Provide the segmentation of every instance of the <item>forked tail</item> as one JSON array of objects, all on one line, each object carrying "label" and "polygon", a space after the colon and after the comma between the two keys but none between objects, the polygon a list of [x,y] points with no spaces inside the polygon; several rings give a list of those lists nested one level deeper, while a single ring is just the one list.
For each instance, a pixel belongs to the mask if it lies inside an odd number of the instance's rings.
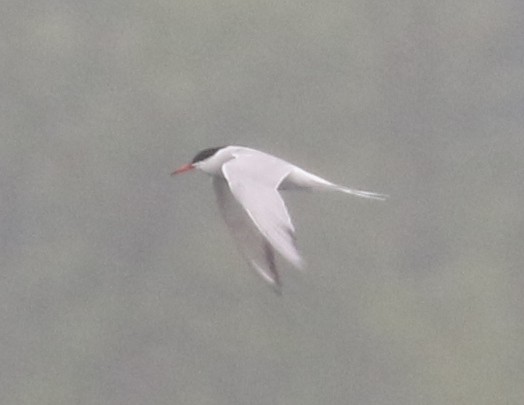
[{"label": "forked tail", "polygon": [[322,191],[326,191],[330,190],[334,191],[338,191],[364,198],[380,200],[385,200],[389,197],[388,195],[360,190],[338,185],[324,179],[297,167],[293,167],[291,171],[287,176],[283,178],[278,188],[282,190],[291,189],[305,189]]},{"label": "forked tail", "polygon": [[386,200],[389,196],[385,194],[383,194],[354,189],[342,186],[336,185],[335,186],[336,190],[357,196],[363,198],[373,199],[378,200]]}]

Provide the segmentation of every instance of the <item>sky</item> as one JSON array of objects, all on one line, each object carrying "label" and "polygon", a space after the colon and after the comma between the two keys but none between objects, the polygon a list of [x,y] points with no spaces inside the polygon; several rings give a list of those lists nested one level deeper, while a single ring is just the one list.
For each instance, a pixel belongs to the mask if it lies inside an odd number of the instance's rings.
[{"label": "sky", "polygon": [[[45,2],[7,2],[0,17],[0,197],[0,402],[7,404],[415,404],[520,404],[524,402],[524,249],[524,165],[524,5],[518,0],[441,2],[311,1],[74,1],[52,0]],[[256,148],[276,155],[336,183],[391,195],[387,202],[363,200],[343,194],[287,192],[283,194],[297,230],[298,245],[308,266],[301,273],[278,257],[283,289],[280,297],[243,261],[219,214],[210,180],[203,172],[173,178],[168,174],[204,148],[233,144]]]}]

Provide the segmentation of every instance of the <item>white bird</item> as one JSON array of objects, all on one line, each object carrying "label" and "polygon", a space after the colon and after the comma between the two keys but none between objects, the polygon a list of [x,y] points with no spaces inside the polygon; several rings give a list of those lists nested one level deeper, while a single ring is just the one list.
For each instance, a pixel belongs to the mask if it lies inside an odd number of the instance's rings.
[{"label": "white bird", "polygon": [[340,191],[360,197],[381,200],[387,199],[386,195],[349,188],[335,184],[302,169],[286,161],[266,153],[250,148],[238,146],[222,146],[203,150],[196,155],[191,162],[174,171],[172,175],[179,174],[194,169],[202,170],[213,177],[213,184],[219,208],[224,219],[245,258],[256,271],[279,292],[281,284],[275,261],[275,250],[297,268],[303,268],[303,262],[295,243],[295,230],[288,212],[279,190],[296,189],[331,191]]}]

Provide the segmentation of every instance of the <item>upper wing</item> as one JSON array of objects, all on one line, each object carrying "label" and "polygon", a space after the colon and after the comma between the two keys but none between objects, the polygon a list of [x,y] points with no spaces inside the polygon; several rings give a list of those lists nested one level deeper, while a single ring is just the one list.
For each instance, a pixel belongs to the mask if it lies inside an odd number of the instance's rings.
[{"label": "upper wing", "polygon": [[294,228],[284,202],[278,191],[278,187],[282,181],[292,170],[293,166],[284,161],[265,154],[243,154],[224,164],[221,169],[233,195],[247,213],[251,220],[267,242],[277,251],[295,266],[299,268],[304,264],[295,244]]},{"label": "upper wing", "polygon": [[241,252],[246,259],[259,274],[268,282],[276,286],[277,290],[281,285],[275,263],[273,249],[258,230],[253,222],[247,213],[233,195],[230,190],[227,181],[223,178],[216,176],[212,179],[219,209],[226,223],[230,229],[231,233]]}]

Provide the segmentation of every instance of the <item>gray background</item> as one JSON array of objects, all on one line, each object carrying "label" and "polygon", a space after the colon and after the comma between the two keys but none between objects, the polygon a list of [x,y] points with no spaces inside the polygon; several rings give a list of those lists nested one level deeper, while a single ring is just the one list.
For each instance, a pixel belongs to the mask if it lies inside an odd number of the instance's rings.
[{"label": "gray background", "polygon": [[[0,404],[524,404],[524,225],[523,221],[524,83],[524,6],[520,0],[474,1],[174,1],[6,1],[0,19],[0,210]],[[197,173],[171,179],[168,173],[205,147],[236,143],[268,151],[339,183],[392,195],[387,202],[366,201],[341,194],[286,194],[308,268],[302,274],[281,261],[284,290],[280,298],[249,269],[238,254],[217,211],[208,177]]]}]

